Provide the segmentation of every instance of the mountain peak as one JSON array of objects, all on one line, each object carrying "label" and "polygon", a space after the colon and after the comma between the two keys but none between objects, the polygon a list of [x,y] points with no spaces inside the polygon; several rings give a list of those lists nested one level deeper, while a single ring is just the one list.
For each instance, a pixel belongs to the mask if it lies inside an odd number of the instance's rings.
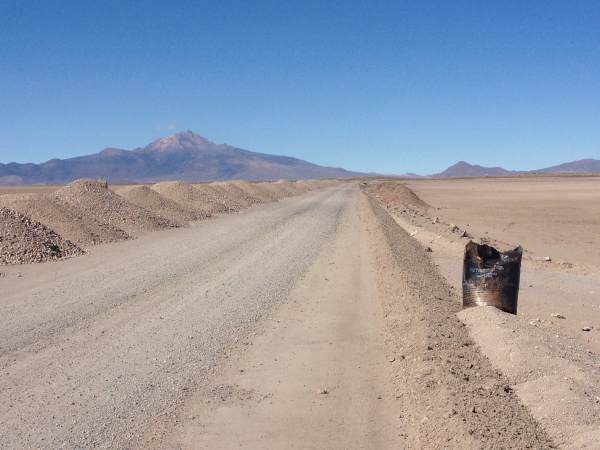
[{"label": "mountain peak", "polygon": [[432,176],[437,177],[443,177],[441,178],[449,177],[453,178],[468,177],[503,176],[506,176],[514,173],[501,167],[486,167],[478,165],[474,165],[464,161],[459,161],[442,172],[441,172]]},{"label": "mountain peak", "polygon": [[168,180],[181,180],[194,182],[233,179],[261,180],[270,179],[339,178],[356,176],[361,174],[337,168],[321,166],[291,157],[258,153],[223,144],[218,145],[190,130],[157,139],[146,146],[130,150],[107,148],[98,153],[61,160],[57,159],[40,164],[0,164],[0,184],[60,184],[81,178],[101,178],[119,182],[140,182],[147,183]]},{"label": "mountain peak", "polygon": [[215,144],[191,130],[179,132],[173,135],[157,139],[144,148],[145,151],[164,152],[187,150],[205,150],[215,146]]}]

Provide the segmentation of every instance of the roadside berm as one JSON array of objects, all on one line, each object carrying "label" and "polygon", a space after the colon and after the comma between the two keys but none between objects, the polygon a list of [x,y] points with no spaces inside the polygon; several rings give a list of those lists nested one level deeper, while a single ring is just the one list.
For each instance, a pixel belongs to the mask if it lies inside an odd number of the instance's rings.
[{"label": "roadside berm", "polygon": [[95,245],[131,239],[149,232],[188,226],[190,222],[205,219],[218,214],[238,212],[251,206],[301,194],[330,184],[326,182],[309,180],[299,183],[290,181],[266,182],[259,183],[243,181],[192,184],[180,181],[170,181],[149,185],[110,186],[104,181],[89,179],[80,179],[72,182],[52,192],[36,193],[15,193],[0,195],[0,207],[5,208],[0,225],[7,234],[0,248],[0,265],[49,261],[76,255],[84,249]]},{"label": "roadside berm", "polygon": [[[402,199],[389,196],[384,199],[374,194],[382,189],[373,185],[363,185],[371,200],[396,230],[395,236],[410,235],[413,247],[423,249],[413,253],[418,257],[403,261],[403,267],[414,268],[424,273],[436,273],[435,278],[421,284],[414,281],[424,277],[414,276],[406,290],[430,291],[430,296],[405,306],[412,310],[421,311],[421,322],[428,323],[447,314],[446,323],[455,322],[460,334],[452,333],[453,346],[463,341],[466,349],[473,345],[485,358],[488,366],[501,375],[508,395],[517,399],[542,428],[553,444],[561,448],[596,448],[600,438],[600,368],[593,326],[583,326],[573,322],[578,313],[576,308],[565,309],[567,304],[583,306],[580,295],[594,293],[595,278],[578,276],[563,272],[561,267],[548,262],[541,266],[530,253],[525,260],[524,272],[521,276],[521,289],[517,314],[509,314],[491,306],[477,306],[461,310],[461,278],[465,245],[474,237],[463,237],[466,224],[449,224],[438,218],[435,206],[428,209],[406,205]],[[475,372],[470,369],[461,375],[470,381],[482,383],[482,393],[489,393],[485,372],[479,369],[477,363],[457,364],[463,370],[474,364]],[[516,242],[502,242],[487,234],[476,239],[485,244],[491,243],[504,250],[516,247]],[[426,333],[424,338],[428,343],[433,338],[439,343],[449,340],[440,337],[438,333]],[[441,307],[439,298],[449,299],[440,317],[435,311]],[[482,419],[488,415],[489,410],[476,408]],[[404,271],[395,275],[401,279],[407,277]],[[583,325],[594,322],[592,317],[587,317]],[[421,268],[421,258],[430,261]],[[441,291],[436,291],[435,286],[447,286]],[[406,329],[411,329],[411,324],[405,323]],[[443,356],[439,366],[444,368]],[[435,350],[437,345],[428,345]]]}]

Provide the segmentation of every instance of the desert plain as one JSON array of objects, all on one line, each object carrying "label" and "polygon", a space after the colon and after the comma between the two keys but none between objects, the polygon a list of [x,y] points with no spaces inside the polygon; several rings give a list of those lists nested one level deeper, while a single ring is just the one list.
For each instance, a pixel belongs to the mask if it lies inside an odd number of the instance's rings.
[{"label": "desert plain", "polygon": [[[600,177],[539,177],[470,179],[367,179],[263,183],[231,182],[200,184],[165,182],[152,185],[114,186],[87,179],[66,186],[1,188],[0,203],[5,218],[2,247],[4,265],[0,266],[0,402],[0,448],[597,448],[600,437]],[[471,238],[503,249],[520,244],[525,249],[517,316],[488,307],[461,309],[461,275],[464,246]]]}]

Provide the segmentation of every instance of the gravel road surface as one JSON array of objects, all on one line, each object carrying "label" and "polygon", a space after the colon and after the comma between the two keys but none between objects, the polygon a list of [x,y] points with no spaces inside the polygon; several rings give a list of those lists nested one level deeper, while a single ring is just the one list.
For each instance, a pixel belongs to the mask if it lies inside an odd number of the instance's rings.
[{"label": "gravel road surface", "polygon": [[282,301],[298,276],[304,272],[325,242],[335,234],[339,215],[348,204],[350,190],[329,190],[313,195],[262,206],[244,213],[202,222],[189,229],[154,233],[133,241],[94,248],[90,255],[50,265],[10,267],[0,282],[3,294],[0,303],[0,404],[4,405],[0,414],[0,447],[5,448],[40,447],[44,448],[131,447],[156,419],[172,408],[198,384],[228,347],[246,333],[274,304]]},{"label": "gravel road surface", "polygon": [[453,295],[423,250],[382,211],[372,206],[356,187],[337,187],[193,224],[191,228],[160,231],[129,241],[95,247],[86,255],[61,262],[3,268],[0,287],[0,448],[424,448],[548,448],[551,442],[474,344],[454,314],[458,309]]}]

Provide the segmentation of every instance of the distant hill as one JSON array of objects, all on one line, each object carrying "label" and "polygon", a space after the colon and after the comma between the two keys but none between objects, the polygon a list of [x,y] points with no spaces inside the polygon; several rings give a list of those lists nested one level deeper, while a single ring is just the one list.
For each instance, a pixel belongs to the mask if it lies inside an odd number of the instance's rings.
[{"label": "distant hill", "polygon": [[443,178],[468,177],[502,176],[507,176],[516,173],[500,167],[485,167],[477,165],[472,165],[464,161],[460,161],[437,174],[432,175],[432,177]]},{"label": "distant hill", "polygon": [[513,171],[505,169],[501,167],[486,167],[477,165],[473,165],[463,161],[461,161],[449,167],[446,170],[430,176],[436,178],[451,178],[474,177],[487,177],[507,176],[523,174],[548,173],[600,173],[600,160],[590,159],[583,159],[576,161],[570,162],[542,169],[527,171]]},{"label": "distant hill", "polygon": [[600,173],[600,160],[592,159],[583,159],[558,165],[538,170],[532,172],[547,173]]},{"label": "distant hill", "polygon": [[0,184],[61,184],[80,178],[103,178],[113,182],[156,182],[166,180],[203,181],[234,179],[260,180],[267,179],[343,178],[364,175],[359,173],[347,171],[341,168],[325,167],[292,157],[258,153],[238,148],[225,144],[216,144],[191,131],[187,131],[159,139],[142,148],[131,150],[108,148],[94,154],[66,159],[53,159],[41,164],[22,164],[16,163],[0,164]]}]

